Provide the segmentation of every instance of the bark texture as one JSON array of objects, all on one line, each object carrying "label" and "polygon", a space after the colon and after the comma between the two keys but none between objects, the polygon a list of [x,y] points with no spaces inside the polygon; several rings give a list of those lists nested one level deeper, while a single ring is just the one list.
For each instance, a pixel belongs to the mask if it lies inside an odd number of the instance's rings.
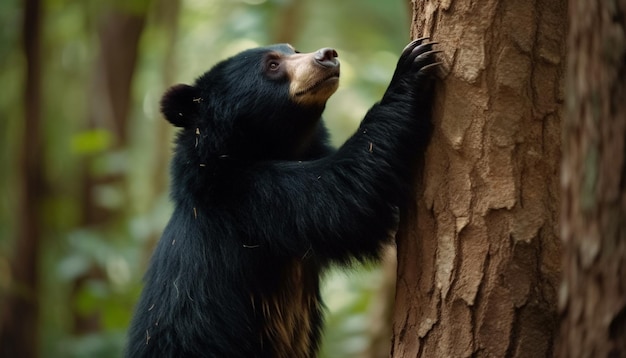
[{"label": "bark texture", "polygon": [[626,1],[590,1],[570,0],[570,32],[568,36],[568,52],[566,104],[566,119],[564,123],[564,150],[562,172],[562,237],[564,241],[564,280],[559,296],[562,316],[561,336],[559,351],[561,357],[626,357],[626,351]]},{"label": "bark texture", "polygon": [[395,309],[392,357],[544,357],[552,355],[554,338],[557,332],[557,297],[561,264],[558,232],[560,139],[563,95],[562,84],[565,62],[566,0],[489,0],[478,2],[457,0],[414,1],[412,37],[428,36],[439,43],[445,76],[437,88],[434,119],[435,129],[425,159],[424,173],[414,209],[403,218],[398,238],[398,277]]}]

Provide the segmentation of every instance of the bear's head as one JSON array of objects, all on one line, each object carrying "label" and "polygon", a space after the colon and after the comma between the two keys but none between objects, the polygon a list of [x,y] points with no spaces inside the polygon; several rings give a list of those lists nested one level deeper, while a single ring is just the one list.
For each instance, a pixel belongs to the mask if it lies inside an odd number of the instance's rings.
[{"label": "bear's head", "polygon": [[294,158],[313,139],[327,100],[338,89],[339,65],[335,49],[324,48],[312,53],[300,53],[287,43],[247,50],[219,63],[197,79],[193,85],[180,84],[170,88],[162,98],[161,109],[166,119],[175,126],[182,128],[177,145],[193,145],[203,157],[231,157],[249,160]]}]

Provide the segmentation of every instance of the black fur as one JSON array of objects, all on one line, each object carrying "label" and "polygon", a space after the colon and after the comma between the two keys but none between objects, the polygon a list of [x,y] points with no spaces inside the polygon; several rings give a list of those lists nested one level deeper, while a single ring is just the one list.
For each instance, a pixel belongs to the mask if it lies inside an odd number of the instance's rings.
[{"label": "black fur", "polygon": [[165,94],[161,109],[169,121],[180,127],[171,171],[174,212],[154,253],[130,330],[126,356],[132,357],[315,357],[322,327],[322,307],[319,291],[319,273],[331,263],[347,264],[377,257],[381,248],[390,242],[389,232],[395,228],[397,208],[407,199],[413,179],[412,164],[421,156],[429,136],[432,89],[431,68],[435,58],[431,43],[418,39],[404,49],[388,89],[381,100],[370,109],[356,133],[336,152],[328,146],[326,130],[320,118],[325,105],[297,105],[290,98],[288,77],[269,77],[263,64],[268,53],[277,52],[289,57],[294,51],[285,45],[249,50],[220,63],[197,80],[194,86],[178,85]]}]

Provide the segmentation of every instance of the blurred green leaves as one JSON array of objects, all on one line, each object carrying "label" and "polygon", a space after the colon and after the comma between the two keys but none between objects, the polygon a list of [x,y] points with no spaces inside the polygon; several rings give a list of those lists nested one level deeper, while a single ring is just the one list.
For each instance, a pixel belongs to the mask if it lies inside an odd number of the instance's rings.
[{"label": "blurred green leaves", "polygon": [[109,131],[102,129],[97,129],[93,130],[83,131],[73,135],[71,143],[73,152],[78,155],[88,155],[100,153],[105,151],[111,147],[113,141],[113,137]]}]

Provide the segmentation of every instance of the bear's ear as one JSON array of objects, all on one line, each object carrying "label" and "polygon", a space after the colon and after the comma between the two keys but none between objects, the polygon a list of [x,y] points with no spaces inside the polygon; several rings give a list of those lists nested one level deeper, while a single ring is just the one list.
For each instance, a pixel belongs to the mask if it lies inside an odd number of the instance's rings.
[{"label": "bear's ear", "polygon": [[187,127],[193,125],[194,119],[198,113],[200,104],[202,99],[197,88],[189,85],[179,84],[168,89],[161,99],[161,111],[166,119],[175,126],[180,127]]}]

